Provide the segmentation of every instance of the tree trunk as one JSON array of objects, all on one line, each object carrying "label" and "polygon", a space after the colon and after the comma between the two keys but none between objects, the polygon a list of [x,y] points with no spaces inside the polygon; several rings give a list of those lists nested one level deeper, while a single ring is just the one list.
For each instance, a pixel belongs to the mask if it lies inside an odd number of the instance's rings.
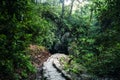
[{"label": "tree trunk", "polygon": [[73,5],[75,0],[72,0],[70,10],[69,17],[70,17],[72,13]]},{"label": "tree trunk", "polygon": [[64,0],[60,1],[62,2],[62,9],[61,18],[65,17],[64,16],[64,10],[65,12],[64,7]]},{"label": "tree trunk", "polygon": [[91,9],[90,18],[90,23],[92,21],[93,13],[93,9]]}]

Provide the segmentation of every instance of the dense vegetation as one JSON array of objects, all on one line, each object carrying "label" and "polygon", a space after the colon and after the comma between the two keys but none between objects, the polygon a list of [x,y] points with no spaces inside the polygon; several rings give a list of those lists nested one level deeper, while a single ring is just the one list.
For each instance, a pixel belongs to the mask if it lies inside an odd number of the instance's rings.
[{"label": "dense vegetation", "polygon": [[[35,69],[33,65],[31,64],[30,59],[30,55],[26,52],[29,45],[30,44],[39,42],[39,44],[47,46],[44,44],[51,44],[51,41],[50,41],[54,35],[51,30],[53,29],[51,25],[53,25],[52,24],[43,18],[41,16],[42,12],[43,7],[35,6],[35,3],[31,2],[31,0],[23,1],[25,0],[16,1],[18,0],[11,1],[5,0],[1,0],[0,3],[0,46],[1,44],[0,51],[0,78],[3,78],[7,80],[9,79],[11,80],[15,80],[27,78],[31,73],[35,72]],[[41,11],[38,10],[40,9],[38,8],[42,8]],[[48,8],[44,9],[47,10],[47,9]],[[50,45],[46,45],[48,46]]]},{"label": "dense vegetation", "polygon": [[[87,72],[93,75],[100,77],[105,77],[120,78],[120,57],[120,22],[120,4],[119,6],[120,2],[119,0],[82,0],[84,1],[76,0],[69,0],[72,2],[68,5],[66,5],[65,2],[67,0],[47,0],[49,1],[41,0],[1,0],[0,3],[0,59],[0,76],[1,80],[19,80],[28,79],[28,76],[34,73],[35,69],[33,65],[31,64],[30,55],[27,51],[27,49],[30,44],[35,44],[39,45],[44,46],[49,49],[50,52],[53,53],[59,52],[62,53],[69,54],[72,58],[76,65],[80,65],[84,66],[87,70]],[[78,68],[73,68],[68,70],[78,74],[80,73]],[[75,6],[75,11],[74,9]]]}]

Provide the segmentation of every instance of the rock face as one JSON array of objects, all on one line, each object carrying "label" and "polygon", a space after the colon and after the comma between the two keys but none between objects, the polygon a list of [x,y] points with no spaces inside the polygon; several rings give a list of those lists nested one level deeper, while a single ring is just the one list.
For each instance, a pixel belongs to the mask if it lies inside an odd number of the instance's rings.
[{"label": "rock face", "polygon": [[[66,57],[66,55],[62,54],[55,54],[50,57],[48,59],[45,63],[44,61],[43,68],[43,75],[45,80],[66,80],[66,79],[63,75],[62,77],[62,73],[58,70],[57,70],[53,64],[54,64],[55,61],[59,61],[57,60],[60,59],[62,57]],[[59,63],[56,63],[55,65],[60,66]]]}]

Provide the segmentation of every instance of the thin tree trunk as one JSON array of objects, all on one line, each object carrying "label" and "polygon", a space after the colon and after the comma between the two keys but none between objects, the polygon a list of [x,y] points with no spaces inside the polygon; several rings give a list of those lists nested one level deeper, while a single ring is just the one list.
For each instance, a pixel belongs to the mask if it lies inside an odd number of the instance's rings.
[{"label": "thin tree trunk", "polygon": [[70,17],[72,13],[74,1],[76,0],[72,0],[71,5],[69,16]]},{"label": "thin tree trunk", "polygon": [[62,0],[62,9],[61,18],[65,17],[64,16],[64,10],[65,12],[64,7],[64,0]]},{"label": "thin tree trunk", "polygon": [[93,9],[91,9],[90,18],[90,23],[92,21],[93,13]]}]

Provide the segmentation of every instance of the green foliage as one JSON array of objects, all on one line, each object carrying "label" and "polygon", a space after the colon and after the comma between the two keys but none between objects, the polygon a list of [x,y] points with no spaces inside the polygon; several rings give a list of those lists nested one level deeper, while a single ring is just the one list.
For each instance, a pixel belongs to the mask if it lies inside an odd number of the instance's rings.
[{"label": "green foliage", "polygon": [[18,0],[11,1],[7,1],[1,0],[0,3],[0,41],[0,56],[0,78],[3,80],[14,80],[27,79],[29,75],[36,71],[35,70],[34,66],[31,63],[29,54],[25,51],[31,42],[32,43],[39,43],[39,45],[43,45],[48,47],[52,44],[52,40],[54,40],[54,34],[52,31],[54,28],[54,26],[52,26],[51,22],[44,19],[39,11],[40,9],[42,12],[43,8],[42,5],[38,6],[37,6],[29,0],[25,1],[24,0],[16,1]]},{"label": "green foliage", "polygon": [[[60,17],[61,12],[61,8],[57,1],[52,6],[51,0],[47,3],[36,4],[31,2],[31,0],[25,0],[27,1],[21,0],[15,0],[11,1],[1,0],[0,3],[0,52],[0,72],[0,76],[2,80],[8,80],[8,79],[12,80],[27,79],[29,75],[33,72],[35,72],[35,69],[31,63],[29,54],[25,51],[29,44],[33,43],[34,44],[38,44],[47,47],[48,49],[52,49],[52,46],[55,47],[54,43],[57,43],[62,45],[62,47],[66,47],[66,53],[68,49],[69,54],[73,56],[74,59],[72,63],[77,65],[73,66],[66,65],[65,68],[70,71],[78,74],[80,70],[79,70],[81,66],[77,66],[80,65],[84,66],[87,68],[88,72],[98,76],[107,77],[105,76],[119,77],[120,73],[120,57],[120,32],[120,27],[119,21],[120,23],[120,8],[119,10],[120,4],[119,6],[120,2],[119,0],[89,0],[89,3],[82,7],[73,14],[69,17],[69,12],[70,6],[65,6],[65,11],[64,18]],[[68,32],[70,34],[67,39],[63,39],[63,35]]]},{"label": "green foliage", "polygon": [[[118,3],[120,2],[117,0],[113,1],[109,0],[94,0],[91,6],[93,7],[94,6],[95,8],[94,13],[94,22],[91,22],[89,25],[89,18],[85,18],[85,16],[81,17],[78,16],[78,14],[74,15],[71,15],[73,16],[65,21],[65,22],[68,28],[67,28],[71,33],[73,40],[69,42],[69,46],[71,50],[68,52],[71,54],[75,57],[75,61],[85,66],[88,70],[88,72],[98,76],[106,77],[110,76],[114,77],[119,78],[119,70],[120,68],[119,63],[120,49],[119,45],[120,43],[120,39],[119,35],[120,35],[119,31],[120,31],[119,17],[116,16],[119,16],[120,9],[116,7],[119,7]],[[95,19],[96,16],[97,19]],[[88,14],[87,15],[88,17]]]},{"label": "green foliage", "polygon": [[[82,55],[82,57],[79,61],[85,66],[87,67],[89,73],[90,71],[92,74],[104,77],[113,76],[111,77],[119,78],[119,68],[120,70],[119,61],[120,61],[119,58],[120,54],[119,53],[120,47],[118,46],[120,43],[119,30],[120,28],[118,26],[120,25],[119,22],[119,17],[116,17],[116,16],[120,11],[117,7],[118,7],[117,3],[119,3],[119,1],[115,0],[117,1],[106,0],[106,3],[103,3],[105,2],[101,0],[101,2],[97,1],[94,3],[100,6],[97,6],[97,15],[98,19],[100,22],[100,28],[101,26],[99,33],[95,34],[96,33],[91,32],[92,34],[87,35],[88,38],[82,39],[81,41],[84,47],[85,48],[81,48],[88,54]],[[88,42],[92,45],[88,46],[89,44],[86,42]],[[90,56],[88,55],[92,53],[92,55]],[[80,54],[83,52],[79,51],[81,52]],[[81,59],[82,61],[82,62],[80,61]],[[87,45],[86,47],[84,46]],[[91,40],[90,38],[91,36]],[[86,51],[87,49],[87,53]]]},{"label": "green foliage", "polygon": [[[106,6],[100,7],[98,7],[102,10],[100,12],[99,10],[99,15],[97,16],[101,16],[99,18],[101,26],[101,31],[102,31],[96,38],[95,46],[96,44],[97,46],[97,50],[98,50],[97,54],[98,52],[97,60],[91,59],[96,62],[94,63],[93,63],[91,68],[93,68],[90,70],[94,70],[92,72],[96,74],[97,73],[99,72],[99,74],[97,75],[104,76],[102,75],[106,76],[111,75],[109,76],[119,77],[119,72],[120,66],[118,65],[120,60],[119,59],[118,57],[120,56],[119,50],[120,50],[119,44],[120,44],[119,30],[120,28],[118,26],[120,25],[119,22],[119,17],[116,17],[117,13],[118,15],[120,11],[118,8],[115,7],[119,7],[118,3],[120,2],[117,0],[113,1],[109,0],[105,0],[106,2]],[[100,5],[102,5],[101,3]],[[97,71],[96,69],[97,67]]]}]

